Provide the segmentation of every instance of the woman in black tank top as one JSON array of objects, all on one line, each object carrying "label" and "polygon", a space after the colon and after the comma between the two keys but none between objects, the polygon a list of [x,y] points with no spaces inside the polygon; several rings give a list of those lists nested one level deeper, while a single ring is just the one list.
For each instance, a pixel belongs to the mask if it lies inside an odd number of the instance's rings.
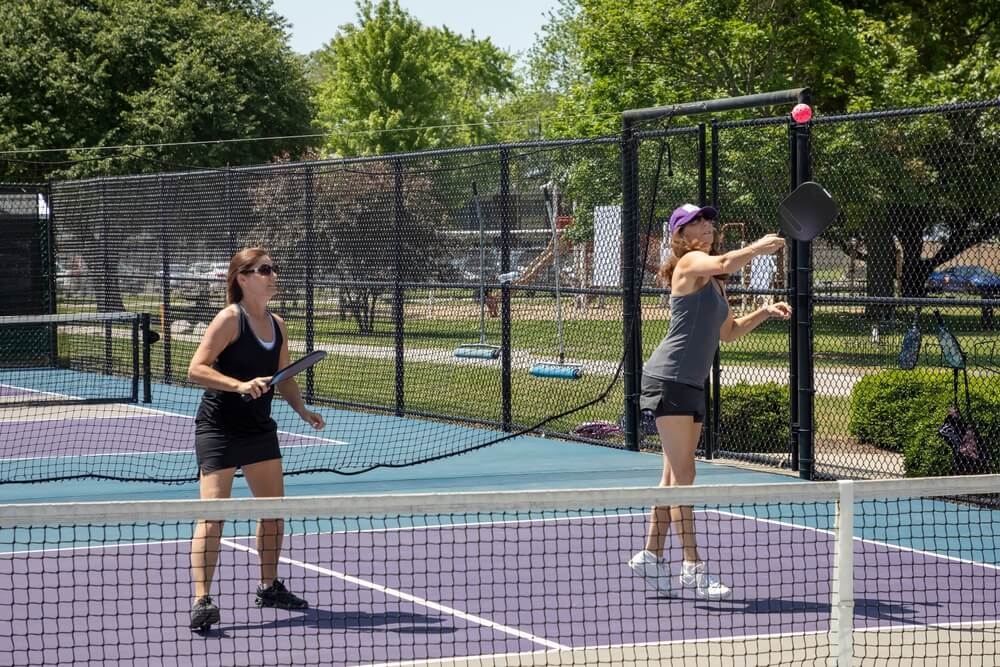
[{"label": "woman in black tank top", "polygon": [[[724,297],[724,280],[727,275],[741,269],[755,256],[772,254],[784,246],[784,240],[772,233],[739,250],[718,255],[714,222],[718,215],[714,208],[685,204],[674,211],[670,220],[672,254],[659,273],[660,280],[671,287],[671,325],[667,336],[647,362],[641,385],[640,406],[654,416],[664,455],[660,486],[692,485],[695,477],[695,453],[705,412],[704,380],[719,340],[731,341],[749,332],[771,317],[788,319],[791,310],[786,303],[775,303],[736,319]],[[679,585],[695,589],[697,597],[716,600],[728,597],[732,591],[710,572],[698,553],[692,507],[653,507],[645,549],[635,554],[628,566],[662,596],[673,596],[673,581],[668,564],[663,556],[665,541],[672,523],[682,545],[683,559],[679,576]]]},{"label": "woman in black tank top", "polygon": [[[283,497],[283,476],[276,424],[271,417],[272,391],[267,383],[271,375],[289,363],[287,331],[283,320],[266,309],[269,301],[276,293],[277,270],[263,248],[242,249],[231,260],[227,276],[227,307],[220,311],[209,325],[189,365],[188,378],[206,388],[196,416],[195,446],[200,476],[200,498],[229,498],[236,470],[240,468],[254,497]],[[191,559],[194,584],[194,600],[190,624],[193,629],[204,629],[219,621],[219,611],[209,593],[219,553],[223,521],[199,521],[193,538]],[[283,535],[283,519],[262,519],[257,526],[257,545],[261,573],[255,600],[258,607],[297,609],[308,607],[307,602],[289,592],[276,576]],[[294,377],[276,385],[282,396],[303,419],[316,429],[324,428],[324,418],[306,407]]]}]

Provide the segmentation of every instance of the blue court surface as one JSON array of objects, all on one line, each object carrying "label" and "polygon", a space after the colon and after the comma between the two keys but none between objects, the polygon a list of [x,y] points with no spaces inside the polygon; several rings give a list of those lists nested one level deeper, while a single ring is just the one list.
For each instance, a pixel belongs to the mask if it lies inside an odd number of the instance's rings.
[{"label": "blue court surface", "polygon": [[[345,476],[332,473],[317,473],[286,476],[286,495],[318,495],[412,493],[430,492],[573,488],[632,487],[656,486],[662,470],[662,456],[651,453],[639,453],[550,439],[525,436],[466,454],[405,468],[380,468],[359,475]],[[165,484],[82,479],[40,484],[0,485],[0,502],[56,502],[77,501],[183,499],[198,497],[198,483]],[[800,480],[786,475],[750,471],[731,466],[699,462],[697,484],[731,484],[795,482]],[[250,495],[244,482],[238,478],[234,484],[234,497]]]},{"label": "blue court surface", "polygon": [[[353,475],[314,473],[286,476],[286,495],[335,495],[339,494],[656,486],[663,466],[660,453],[641,453],[550,438],[523,436],[462,454],[422,464],[397,468],[384,467]],[[154,403],[114,412],[101,405],[89,412],[69,410],[42,418],[8,416],[0,422],[0,440],[8,442],[0,469],[38,465],[60,471],[138,471],[157,466],[193,474],[195,467],[193,452],[193,416],[201,392],[186,387],[154,385]],[[348,458],[353,438],[382,432],[399,441],[398,448],[405,453],[409,433],[422,440],[483,442],[504,434],[470,427],[322,408],[328,426],[322,431],[314,431],[300,421],[280,399],[274,402],[275,417],[285,430],[280,434],[287,469],[306,456]],[[36,502],[197,498],[196,482],[173,484],[126,482],[102,479],[71,479],[56,483],[0,485],[0,502]],[[736,484],[799,481],[794,477],[702,462],[698,464],[698,484]],[[32,391],[53,392],[65,388],[68,379],[49,370],[29,378]],[[248,495],[244,482],[237,479],[234,496]],[[8,394],[20,389],[7,386]]]}]

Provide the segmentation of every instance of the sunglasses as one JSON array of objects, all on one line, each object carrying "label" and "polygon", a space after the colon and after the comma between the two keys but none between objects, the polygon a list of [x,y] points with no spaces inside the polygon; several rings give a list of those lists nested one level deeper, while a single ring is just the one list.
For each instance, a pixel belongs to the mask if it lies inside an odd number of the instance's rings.
[{"label": "sunglasses", "polygon": [[253,269],[246,269],[239,272],[245,274],[254,273],[258,273],[263,276],[268,276],[272,274],[278,275],[279,271],[277,265],[267,264],[263,264]]}]

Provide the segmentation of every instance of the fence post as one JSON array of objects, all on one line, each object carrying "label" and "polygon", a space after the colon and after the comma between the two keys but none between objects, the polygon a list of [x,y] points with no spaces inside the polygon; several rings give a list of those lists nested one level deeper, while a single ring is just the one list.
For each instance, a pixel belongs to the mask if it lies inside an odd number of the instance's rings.
[{"label": "fence post", "polygon": [[159,242],[161,261],[161,281],[162,299],[160,315],[160,321],[162,332],[163,354],[163,380],[165,384],[172,384],[172,337],[170,329],[171,316],[170,257],[171,248],[169,243],[168,228],[165,217],[166,211],[164,204],[164,189],[163,176],[158,176],[159,192],[157,207],[157,216],[159,224]]},{"label": "fence post", "polygon": [[640,437],[639,395],[641,376],[641,283],[637,284],[638,248],[638,143],[631,120],[624,117],[621,140],[622,184],[623,197],[621,218],[622,230],[621,272],[622,290],[624,360],[623,365],[624,400],[624,437],[627,450],[639,451]]},{"label": "fence post", "polygon": [[[721,394],[721,358],[720,347],[717,346],[713,358],[710,386],[706,386],[706,417],[703,427],[706,460],[712,460],[718,448],[720,432]],[[717,209],[719,205],[719,132],[717,119],[713,118],[711,121],[712,127],[711,158],[711,205]],[[706,147],[705,124],[700,122],[698,135],[699,145],[699,165],[700,205],[705,206],[708,201],[706,190],[706,170],[705,161]],[[706,378],[706,385],[710,382]]]},{"label": "fence post", "polygon": [[[788,387],[789,391],[789,411],[790,427],[788,449],[790,470],[799,471],[798,433],[799,429],[798,360],[798,330],[793,320],[789,327],[789,355],[788,359],[789,369]],[[790,242],[786,247],[788,252],[786,266],[786,299],[794,306],[797,293],[798,279],[797,265],[798,259],[798,243]],[[789,175],[790,191],[794,189],[798,181],[798,155],[796,149],[796,134],[794,124],[790,122],[788,126]]]},{"label": "fence post", "polygon": [[[503,431],[508,432],[512,430],[512,390],[511,367],[511,289],[509,281],[503,281],[501,285],[501,407],[500,427]],[[510,207],[510,148],[502,147],[499,153],[499,205],[501,257],[501,274],[510,273],[510,254],[512,217]]]},{"label": "fence post", "polygon": [[[799,476],[803,479],[810,480],[814,478],[814,445],[813,412],[814,408],[812,296],[812,242],[795,241],[796,267],[796,285],[793,315],[795,320],[796,338],[798,413],[797,447]],[[808,123],[803,124],[795,123],[793,129],[794,137],[795,175],[794,186],[810,180],[810,129]],[[809,94],[802,94],[799,100],[804,103],[809,103]]]},{"label": "fence post", "polygon": [[393,162],[394,184],[394,267],[393,310],[395,346],[395,416],[403,416],[405,411],[404,380],[405,367],[404,348],[404,319],[402,276],[403,264],[403,222],[405,214],[403,194],[403,177],[401,160],[397,158]]},{"label": "fence post", "polygon": [[[314,350],[315,340],[315,321],[314,308],[315,304],[314,293],[316,245],[315,224],[315,174],[313,166],[307,166],[305,173],[306,178],[304,219],[305,225],[305,292],[304,296],[305,310],[305,352],[309,353]],[[309,368],[306,373],[306,380],[305,401],[312,403],[315,395],[314,368]]]}]

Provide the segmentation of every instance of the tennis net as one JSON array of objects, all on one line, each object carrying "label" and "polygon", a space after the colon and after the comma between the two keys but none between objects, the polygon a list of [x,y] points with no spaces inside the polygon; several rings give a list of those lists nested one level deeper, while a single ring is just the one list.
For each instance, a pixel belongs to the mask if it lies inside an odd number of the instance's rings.
[{"label": "tennis net", "polygon": [[132,313],[83,313],[33,316],[0,316],[0,407],[95,403],[138,402],[142,390],[142,400],[150,402],[150,384],[148,342],[149,336],[149,315]]},{"label": "tennis net", "polygon": [[[808,664],[970,664],[998,654],[998,512],[988,504],[1000,490],[1000,476],[936,479],[659,488],[61,504],[0,506],[0,577],[0,662],[7,664],[414,664],[578,665],[583,664],[799,665]],[[650,505],[693,505],[701,558],[734,589],[728,600],[703,599],[677,579],[681,555],[674,536],[667,543],[674,597],[661,596],[626,565],[645,540]],[[190,631],[192,530],[195,519],[226,520],[211,594],[221,610],[221,621],[205,632]],[[277,571],[289,589],[310,602],[308,610],[257,609],[253,594],[259,578],[254,533],[263,517],[285,517],[283,554]]]}]

